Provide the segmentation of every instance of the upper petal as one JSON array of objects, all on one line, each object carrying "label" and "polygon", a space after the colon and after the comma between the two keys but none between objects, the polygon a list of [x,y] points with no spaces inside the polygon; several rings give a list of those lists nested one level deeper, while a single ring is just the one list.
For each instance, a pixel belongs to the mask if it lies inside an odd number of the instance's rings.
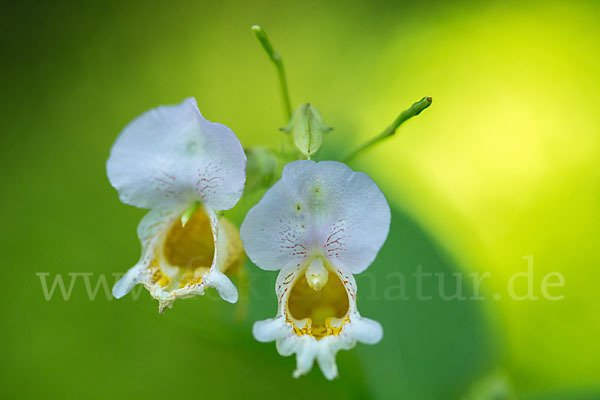
[{"label": "upper petal", "polygon": [[353,171],[343,163],[327,161],[316,163],[312,161],[301,160],[290,163],[284,168],[281,180],[274,185],[247,215],[240,232],[247,254],[254,263],[264,269],[279,269],[293,260],[301,259],[320,252],[338,266],[351,273],[361,272],[370,265],[387,237],[391,216],[388,204],[383,194],[374,182],[366,174]]},{"label": "upper petal", "polygon": [[201,114],[194,98],[188,98],[178,105],[158,107],[143,114],[130,123],[121,133],[114,144],[107,162],[107,174],[112,185],[118,190],[120,198],[123,202],[142,208],[152,208],[160,205],[186,201],[198,200],[217,210],[229,209],[235,205],[243,192],[246,160],[242,146],[233,132],[224,125],[207,121]]}]

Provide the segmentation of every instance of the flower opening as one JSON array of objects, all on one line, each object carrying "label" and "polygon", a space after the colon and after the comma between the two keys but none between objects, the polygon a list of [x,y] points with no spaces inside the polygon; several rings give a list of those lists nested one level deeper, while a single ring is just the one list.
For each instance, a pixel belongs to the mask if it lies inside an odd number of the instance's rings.
[{"label": "flower opening", "polygon": [[[294,334],[299,335],[309,335],[318,340],[326,336],[339,334],[344,323],[348,321],[349,307],[349,295],[339,276],[332,274],[332,278],[327,280],[325,284],[317,290],[311,283],[313,280],[306,275],[299,274],[294,283],[287,299],[286,316],[287,320],[294,325]],[[306,267],[307,274],[311,266]]]}]

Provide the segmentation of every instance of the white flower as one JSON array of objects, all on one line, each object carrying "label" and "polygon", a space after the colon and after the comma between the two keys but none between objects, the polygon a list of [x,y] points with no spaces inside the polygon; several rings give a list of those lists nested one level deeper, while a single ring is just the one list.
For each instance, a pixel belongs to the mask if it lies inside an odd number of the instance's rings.
[{"label": "white flower", "polygon": [[255,264],[265,270],[280,270],[276,284],[278,311],[276,317],[255,323],[253,333],[256,339],[262,342],[276,341],[278,351],[283,357],[296,353],[297,367],[293,375],[297,377],[311,370],[315,358],[327,380],[337,377],[335,357],[338,350],[353,348],[357,341],[372,344],[381,340],[383,333],[380,323],[360,316],[356,303],[357,288],[353,274],[362,272],[372,263],[388,235],[390,220],[390,209],[384,196],[377,186],[366,174],[354,172],[344,164],[337,162],[294,161],[285,167],[281,178],[248,213],[240,230],[245,251]]},{"label": "white flower", "polygon": [[138,225],[138,236],[142,245],[141,259],[113,288],[113,295],[117,298],[123,297],[138,283],[142,283],[159,302],[159,310],[170,307],[176,299],[203,294],[205,287],[214,287],[225,301],[237,302],[237,289],[223,272],[242,258],[242,250],[237,230],[226,219],[217,217],[216,210],[226,210],[232,208],[240,198],[244,188],[246,159],[242,146],[232,131],[224,125],[207,121],[201,114],[194,98],[188,98],[178,105],[158,107],[139,116],[124,129],[113,146],[107,164],[107,172],[110,182],[117,190],[123,202],[137,207],[152,209]]}]

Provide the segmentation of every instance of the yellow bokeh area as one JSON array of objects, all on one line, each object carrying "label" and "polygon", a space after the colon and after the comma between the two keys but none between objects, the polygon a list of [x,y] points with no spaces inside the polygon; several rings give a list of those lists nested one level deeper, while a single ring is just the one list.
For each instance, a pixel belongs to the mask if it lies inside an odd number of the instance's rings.
[{"label": "yellow bokeh area", "polygon": [[[487,292],[489,309],[500,314],[496,322],[507,366],[518,387],[597,385],[600,374],[600,316],[597,285],[600,280],[600,113],[597,102],[600,91],[600,33],[598,5],[574,3],[526,5],[514,4],[484,7],[464,18],[422,27],[423,36],[406,45],[427,49],[417,57],[403,57],[403,31],[382,57],[387,68],[400,70],[399,78],[386,80],[389,93],[404,92],[434,96],[434,105],[400,130],[397,136],[362,158],[362,165],[377,169],[376,176],[394,191],[387,194],[391,201],[417,213],[419,219],[467,270],[492,273],[482,286]],[[517,301],[508,297],[507,284],[513,273],[528,270],[528,255],[533,255],[534,300]],[[390,120],[397,110],[385,96],[371,99],[361,132],[377,132],[383,128],[381,121]],[[548,288],[550,295],[565,295],[562,301],[545,300],[540,291],[543,277],[552,271],[564,274],[565,286]],[[516,279],[515,293],[527,293],[527,279]],[[448,31],[457,32],[452,36],[437,36]],[[498,292],[501,300],[490,300]]]}]

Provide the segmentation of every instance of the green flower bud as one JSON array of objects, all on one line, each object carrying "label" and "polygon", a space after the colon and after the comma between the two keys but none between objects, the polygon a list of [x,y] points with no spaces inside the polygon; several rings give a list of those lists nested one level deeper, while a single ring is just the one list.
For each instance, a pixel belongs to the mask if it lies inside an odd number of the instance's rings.
[{"label": "green flower bud", "polygon": [[323,134],[333,129],[324,124],[318,110],[309,103],[305,103],[300,105],[294,112],[288,126],[282,130],[286,132],[291,133],[296,147],[303,154],[309,159],[318,151],[322,144],[323,140]]}]

